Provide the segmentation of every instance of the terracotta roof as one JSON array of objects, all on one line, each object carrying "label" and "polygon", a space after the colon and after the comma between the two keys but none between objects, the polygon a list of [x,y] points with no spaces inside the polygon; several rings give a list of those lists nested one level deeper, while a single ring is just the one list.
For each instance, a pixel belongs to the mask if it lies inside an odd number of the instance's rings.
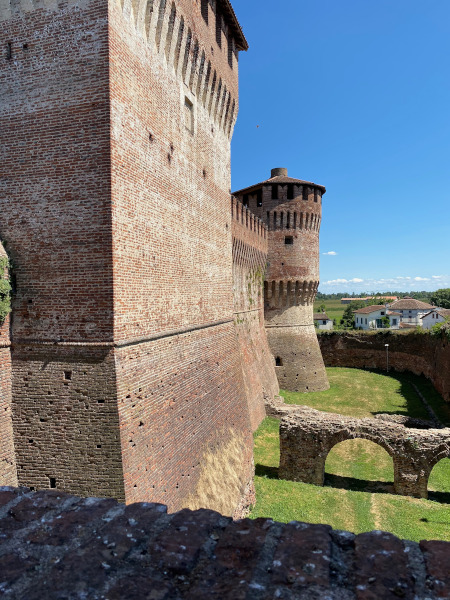
[{"label": "terracotta roof", "polygon": [[432,309],[433,307],[432,305],[425,303],[415,299],[409,298],[404,298],[390,304],[390,309],[407,309],[411,310],[426,309]]},{"label": "terracotta roof", "polygon": [[248,192],[256,188],[260,187],[264,185],[273,184],[286,184],[291,183],[303,185],[307,185],[315,187],[321,189],[323,194],[326,192],[326,188],[319,184],[312,182],[289,177],[287,176],[276,176],[264,181],[254,184],[250,186],[237,191],[233,192],[234,195]]},{"label": "terracotta roof", "polygon": [[372,305],[354,311],[355,314],[368,314],[376,311],[385,309],[385,305]]},{"label": "terracotta roof", "polygon": [[450,318],[450,309],[435,309],[430,311],[421,317],[422,319],[431,314],[435,312],[436,313],[444,318]]},{"label": "terracotta roof", "polygon": [[404,316],[401,313],[393,311],[389,311],[388,309],[387,314],[390,316],[401,316],[399,317]]},{"label": "terracotta roof", "polygon": [[326,319],[327,320],[331,320],[327,315],[326,313],[314,313],[313,318],[313,320],[322,320]]},{"label": "terracotta roof", "polygon": [[414,329],[417,327],[415,326],[417,325],[408,323],[402,322],[399,325],[400,328],[405,329]]},{"label": "terracotta roof", "polygon": [[230,0],[219,0],[221,6],[223,11],[227,15],[229,24],[233,30],[235,36],[238,49],[246,51],[249,46],[236,15],[234,10],[231,4]]}]

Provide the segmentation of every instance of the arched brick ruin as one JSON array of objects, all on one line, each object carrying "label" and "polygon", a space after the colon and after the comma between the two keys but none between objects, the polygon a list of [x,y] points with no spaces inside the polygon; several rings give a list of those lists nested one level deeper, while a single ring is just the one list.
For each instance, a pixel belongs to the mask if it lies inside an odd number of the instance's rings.
[{"label": "arched brick ruin", "polygon": [[357,438],[369,440],[384,448],[392,458],[394,467],[394,489],[397,494],[427,498],[427,483],[432,469],[442,458],[450,458],[450,428],[443,429],[421,428],[416,427],[426,426],[426,422],[405,418],[403,424],[384,415],[379,416],[383,418],[354,418],[332,413],[322,412],[302,405],[286,412],[280,422],[280,463],[279,478],[319,485],[323,485],[326,458],[333,447],[340,442]]}]

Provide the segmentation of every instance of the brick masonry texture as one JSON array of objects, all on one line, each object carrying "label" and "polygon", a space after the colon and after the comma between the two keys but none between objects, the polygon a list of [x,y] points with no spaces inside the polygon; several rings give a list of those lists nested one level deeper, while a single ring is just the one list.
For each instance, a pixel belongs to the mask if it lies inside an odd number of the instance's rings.
[{"label": "brick masonry texture", "polygon": [[[13,435],[12,414],[11,365],[10,340],[9,332],[10,320],[8,316],[0,327],[0,485],[18,485]],[[7,254],[0,242],[0,258],[7,258]],[[8,273],[6,270],[2,276],[8,277]]]},{"label": "brick masonry texture", "polygon": [[[276,371],[280,387],[287,390],[304,392],[328,389],[329,385],[317,340],[313,319],[313,304],[319,282],[319,236],[322,196],[324,190],[321,186],[266,182],[253,187],[250,192],[243,190],[234,193],[241,202],[245,201],[252,212],[263,220],[268,228],[268,266],[264,290],[266,331],[271,351],[277,362]],[[290,190],[292,198],[288,198],[288,185],[292,186]]]},{"label": "brick masonry texture", "polygon": [[267,227],[236,199],[232,198],[231,208],[233,248],[233,289],[235,325],[238,336],[246,397],[248,404],[252,429],[255,430],[265,416],[265,404],[272,402],[279,391],[277,378],[275,373],[273,357],[268,345],[264,324],[264,308],[263,285],[267,266],[268,234]]},{"label": "brick masonry texture", "polygon": [[388,415],[379,415],[384,418],[365,418],[359,419],[316,410],[304,406],[293,408],[288,407],[280,422],[280,462],[279,477],[284,479],[320,485],[324,483],[325,464],[328,454],[336,444],[349,439],[366,439],[377,444],[386,450],[393,462],[395,493],[424,498],[428,497],[427,484],[432,469],[442,458],[450,458],[450,428],[434,429],[430,427],[422,430],[422,423],[406,419],[404,424],[391,421]]},{"label": "brick masonry texture", "polygon": [[167,514],[165,505],[144,503],[125,506],[111,499],[80,498],[52,490],[32,493],[25,488],[0,488],[0,588],[5,597],[15,599],[42,600],[88,598],[94,600],[108,600],[153,598],[163,600],[204,598],[262,600],[277,598],[289,600],[376,600],[380,599],[433,600],[450,597],[450,543],[437,541],[423,541],[419,544],[401,540],[391,534],[378,531],[356,535],[346,532],[333,530],[328,526],[294,522],[283,524],[267,519],[234,521],[210,510],[189,511]]},{"label": "brick masonry texture", "polygon": [[344,366],[348,367],[386,369],[386,351],[385,344],[389,343],[389,367],[397,371],[407,371],[427,377],[446,401],[450,402],[450,344],[448,340],[421,333],[394,334],[351,332],[340,333],[336,332],[319,334],[318,338],[325,364],[329,366]]},{"label": "brick masonry texture", "polygon": [[[18,4],[0,0],[1,42],[0,85],[0,125],[5,144],[5,159],[2,164],[0,234],[7,243],[15,268],[16,284],[11,325],[12,353],[12,408],[19,482],[36,488],[55,487],[74,493],[106,495],[130,502],[148,500],[164,501],[171,510],[200,504],[231,514],[252,496],[252,431],[264,416],[264,400],[279,391],[264,332],[260,300],[246,313],[260,289],[256,283],[238,293],[243,277],[260,275],[267,256],[267,231],[254,217],[235,237],[246,247],[240,267],[233,270],[233,242],[230,209],[230,141],[238,111],[238,48],[244,48],[228,2],[158,1],[109,2],[95,0]],[[2,356],[2,385],[8,386],[8,350]],[[2,441],[6,458],[11,445],[6,434]],[[4,428],[5,433],[10,422],[6,405]]]}]

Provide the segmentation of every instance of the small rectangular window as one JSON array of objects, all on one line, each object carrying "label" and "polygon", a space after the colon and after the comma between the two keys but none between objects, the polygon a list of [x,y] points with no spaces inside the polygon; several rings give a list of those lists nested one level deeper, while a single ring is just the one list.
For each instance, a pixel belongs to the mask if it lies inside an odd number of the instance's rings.
[{"label": "small rectangular window", "polygon": [[243,202],[244,206],[248,206],[249,204],[249,194],[244,194],[243,197]]},{"label": "small rectangular window", "polygon": [[293,236],[285,236],[285,245],[293,245]]},{"label": "small rectangular window", "polygon": [[287,187],[287,199],[290,200],[294,198],[294,185],[291,183],[289,183]]},{"label": "small rectangular window", "polygon": [[192,134],[194,133],[194,117],[193,104],[186,96],[185,99],[185,104],[184,108],[185,118],[185,126],[188,131]]},{"label": "small rectangular window", "polygon": [[256,196],[257,200],[257,207],[262,207],[262,189],[259,189],[257,192]]},{"label": "small rectangular window", "polygon": [[222,47],[222,19],[221,14],[217,8],[216,17],[216,39],[217,43],[220,48]]},{"label": "small rectangular window", "polygon": [[273,184],[272,187],[272,193],[271,195],[272,199],[278,199],[278,186],[277,184]]},{"label": "small rectangular window", "polygon": [[231,35],[229,35],[228,38],[228,62],[230,67],[233,68],[233,39]]},{"label": "small rectangular window", "polygon": [[302,194],[303,200],[308,200],[308,188],[307,186],[303,186],[302,190]]},{"label": "small rectangular window", "polygon": [[201,12],[204,20],[208,25],[208,8],[209,0],[201,0]]},{"label": "small rectangular window", "polygon": [[318,198],[317,190],[315,187],[314,192],[314,202],[316,202],[317,204]]}]

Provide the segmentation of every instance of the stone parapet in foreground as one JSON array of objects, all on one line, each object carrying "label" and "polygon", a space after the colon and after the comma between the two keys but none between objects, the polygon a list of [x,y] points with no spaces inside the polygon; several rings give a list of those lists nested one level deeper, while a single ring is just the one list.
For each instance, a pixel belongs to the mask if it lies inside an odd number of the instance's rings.
[{"label": "stone parapet in foreground", "polygon": [[358,535],[334,530],[328,526],[294,522],[283,524],[264,519],[235,521],[210,510],[188,511],[167,514],[165,505],[144,503],[123,506],[112,499],[80,498],[55,491],[30,492],[27,488],[0,488],[0,589],[5,598],[34,600],[73,599],[150,599],[154,600],[193,599],[321,599],[425,599],[450,598],[450,543],[439,541],[424,541],[419,544],[400,540],[391,534],[377,531]]}]

